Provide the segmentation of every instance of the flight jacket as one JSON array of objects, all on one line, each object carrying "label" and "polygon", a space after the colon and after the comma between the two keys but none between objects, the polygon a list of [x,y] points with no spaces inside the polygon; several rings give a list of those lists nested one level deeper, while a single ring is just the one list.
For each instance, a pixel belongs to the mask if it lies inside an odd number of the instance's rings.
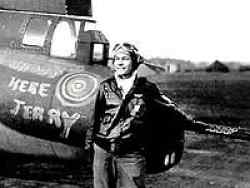
[{"label": "flight jacket", "polygon": [[[190,122],[186,115],[175,106],[169,98],[163,98],[156,84],[152,83],[143,77],[136,77],[134,84],[130,90],[124,98],[122,98],[122,94],[116,83],[115,77],[107,79],[100,83],[99,91],[96,98],[93,118],[93,122],[87,131],[85,141],[85,143],[94,143],[109,152],[119,153],[123,153],[135,151],[141,151],[143,152],[145,145],[149,139],[147,137],[152,129],[157,129],[157,124],[163,124],[166,119],[170,120],[166,126],[173,125],[168,131],[171,136],[171,131],[172,131],[180,125],[179,129],[185,129],[184,125]],[[161,115],[157,112],[162,102],[166,108]]]},{"label": "flight jacket", "polygon": [[85,142],[89,143],[92,142],[109,151],[112,151],[111,144],[114,144],[116,148],[117,152],[127,152],[130,150],[139,150],[143,149],[143,144],[147,123],[150,117],[149,116],[151,108],[150,107],[155,99],[160,97],[160,93],[158,89],[155,84],[150,82],[144,77],[136,78],[132,87],[125,97],[126,98],[122,98],[122,94],[116,83],[115,77],[112,77],[101,82],[95,103],[94,113],[92,126],[88,129]]}]

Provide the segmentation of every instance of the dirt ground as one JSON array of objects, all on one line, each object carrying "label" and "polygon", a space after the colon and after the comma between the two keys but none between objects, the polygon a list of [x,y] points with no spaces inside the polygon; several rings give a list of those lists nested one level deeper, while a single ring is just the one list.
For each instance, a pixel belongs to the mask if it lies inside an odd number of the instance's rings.
[{"label": "dirt ground", "polygon": [[[170,170],[159,174],[147,175],[146,182],[148,188],[208,188],[250,188],[250,143],[246,141],[228,139],[217,136],[202,135],[198,135],[190,132],[186,132],[186,143],[183,157],[180,163]],[[27,188],[33,187],[52,188],[78,188],[82,187],[87,188],[92,188],[92,180],[91,165],[67,164],[44,162],[40,162],[36,161],[23,163],[19,164],[18,159],[14,163],[6,165],[10,167],[7,171],[1,171],[0,182],[0,187],[12,188],[16,187]]]},{"label": "dirt ground", "polygon": [[184,188],[201,188],[205,187],[218,188],[250,188],[250,150],[249,152],[250,143],[246,141],[227,139],[216,136],[198,135],[192,133],[188,133],[186,138],[187,138],[186,146],[182,160],[177,166],[166,172],[159,174],[148,176],[147,181],[148,187],[157,188],[173,187]]}]

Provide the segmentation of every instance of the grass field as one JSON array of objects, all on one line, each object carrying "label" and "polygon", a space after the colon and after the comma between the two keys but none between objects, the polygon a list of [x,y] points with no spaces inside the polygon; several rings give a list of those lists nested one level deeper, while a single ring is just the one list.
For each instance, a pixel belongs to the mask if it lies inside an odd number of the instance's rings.
[{"label": "grass field", "polygon": [[250,127],[250,73],[241,73],[237,72],[231,73],[208,73],[202,72],[200,73],[187,73],[167,74],[163,74],[152,77],[152,80],[157,83],[161,90],[175,102],[178,106],[195,119],[213,123],[218,123],[231,126],[235,126]]}]

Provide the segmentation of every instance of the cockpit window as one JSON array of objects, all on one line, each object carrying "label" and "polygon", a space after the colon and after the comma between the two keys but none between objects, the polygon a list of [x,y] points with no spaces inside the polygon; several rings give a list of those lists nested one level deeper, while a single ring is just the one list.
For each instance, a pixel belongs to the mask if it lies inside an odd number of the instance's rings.
[{"label": "cockpit window", "polygon": [[23,44],[28,45],[43,47],[48,31],[51,24],[52,23],[51,20],[49,20],[38,18],[32,18],[29,23],[24,35],[23,41]]},{"label": "cockpit window", "polygon": [[75,58],[76,56],[76,44],[79,32],[80,26],[80,22],[78,21],[71,21],[61,20],[57,25],[54,32],[51,43],[51,47],[50,52],[51,56],[61,57],[70,58]]}]

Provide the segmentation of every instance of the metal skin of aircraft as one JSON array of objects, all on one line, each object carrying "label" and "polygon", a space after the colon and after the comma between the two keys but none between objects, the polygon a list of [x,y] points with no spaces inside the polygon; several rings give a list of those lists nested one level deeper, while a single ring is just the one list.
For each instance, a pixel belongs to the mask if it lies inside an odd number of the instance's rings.
[{"label": "metal skin of aircraft", "polygon": [[[96,22],[91,17],[77,16],[5,10],[0,10],[0,91],[0,151],[12,154],[23,154],[29,156],[38,156],[69,160],[82,159],[87,155],[84,150],[84,135],[91,122],[95,97],[100,81],[109,75],[111,71],[107,67],[109,43],[105,36],[100,31],[88,29]],[[152,139],[163,144],[157,148],[152,145],[152,153],[163,153],[153,161],[160,161],[159,166],[163,165],[165,171],[180,161],[184,145],[184,128],[178,127],[171,127],[172,131],[167,131],[167,126],[159,130]],[[222,127],[215,125],[210,125],[200,122],[193,122],[192,130],[201,133],[222,134],[228,136],[246,139],[250,136],[240,129]],[[161,101],[159,110],[159,114],[164,114],[170,108]],[[146,62],[150,67],[154,65]],[[162,138],[167,138],[163,142]]]},{"label": "metal skin of aircraft", "polygon": [[[90,122],[92,104],[99,82],[108,72],[105,68],[105,59],[108,55],[108,41],[101,32],[93,30],[86,30],[89,25],[94,24],[95,21],[90,17],[69,16],[52,14],[43,14],[28,12],[12,11],[0,10],[0,17],[1,32],[0,41],[0,81],[1,79],[0,88],[0,150],[10,153],[47,156],[53,156],[64,159],[73,159],[82,157],[83,136],[86,126]],[[92,67],[91,63],[100,64]]]}]

